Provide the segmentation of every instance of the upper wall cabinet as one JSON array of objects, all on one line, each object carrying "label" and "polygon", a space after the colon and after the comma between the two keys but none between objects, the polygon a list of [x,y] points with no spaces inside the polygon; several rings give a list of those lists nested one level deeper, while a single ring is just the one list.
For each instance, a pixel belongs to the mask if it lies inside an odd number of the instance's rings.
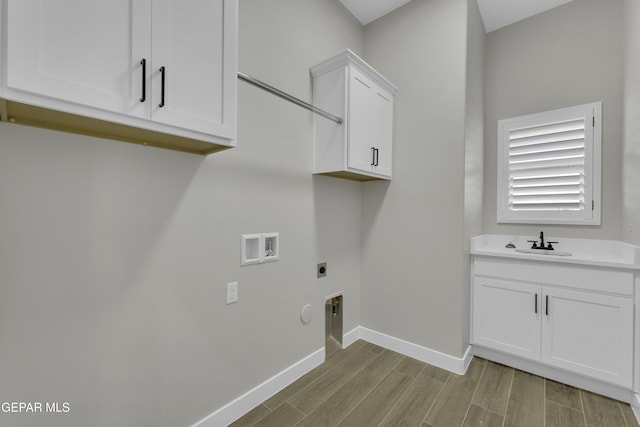
[{"label": "upper wall cabinet", "polygon": [[0,111],[3,120],[58,129],[203,154],[235,146],[236,131],[237,73],[237,0],[191,0],[187,2],[176,0],[2,0],[2,57],[0,95],[3,101]]},{"label": "upper wall cabinet", "polygon": [[392,169],[393,97],[398,89],[350,50],[347,50],[311,68],[314,105],[333,114],[344,118],[344,122],[340,125],[321,117],[315,117],[314,173],[364,181],[378,179],[391,180]]}]

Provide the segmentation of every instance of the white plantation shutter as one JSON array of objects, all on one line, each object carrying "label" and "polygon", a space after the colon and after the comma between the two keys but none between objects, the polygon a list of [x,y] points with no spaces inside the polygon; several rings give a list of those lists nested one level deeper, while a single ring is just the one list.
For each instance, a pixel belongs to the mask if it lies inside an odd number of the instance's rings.
[{"label": "white plantation shutter", "polygon": [[509,176],[510,210],[584,210],[585,138],[585,119],[580,119],[513,130],[509,132]]},{"label": "white plantation shutter", "polygon": [[599,135],[601,110],[600,102],[576,107],[508,119],[499,121],[499,131],[498,222],[554,223],[569,224],[599,224],[600,139]]}]

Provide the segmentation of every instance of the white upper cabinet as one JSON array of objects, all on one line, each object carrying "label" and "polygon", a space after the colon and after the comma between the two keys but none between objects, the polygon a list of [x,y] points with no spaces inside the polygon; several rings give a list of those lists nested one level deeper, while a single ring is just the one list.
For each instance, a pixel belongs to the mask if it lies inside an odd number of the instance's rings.
[{"label": "white upper cabinet", "polygon": [[314,173],[358,180],[391,179],[392,171],[393,103],[396,87],[351,51],[347,50],[311,68],[313,79],[313,93],[314,105],[332,114],[343,118],[344,122],[339,124],[319,116],[315,117]]},{"label": "white upper cabinet", "polygon": [[108,137],[204,154],[235,145],[236,122],[237,54],[237,0],[194,0],[187,2],[172,0],[3,0],[2,21],[6,28],[2,42],[2,58],[0,96],[3,100],[2,119],[16,122]]}]

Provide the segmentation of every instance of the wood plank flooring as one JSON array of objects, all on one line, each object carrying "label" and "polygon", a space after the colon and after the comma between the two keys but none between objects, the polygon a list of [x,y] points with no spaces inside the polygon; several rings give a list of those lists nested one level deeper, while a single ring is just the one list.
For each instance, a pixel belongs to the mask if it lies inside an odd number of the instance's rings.
[{"label": "wood plank flooring", "polygon": [[312,427],[344,426],[367,427],[377,426],[460,427],[640,427],[627,404],[478,358],[474,358],[465,375],[460,376],[361,340],[333,354],[322,364],[233,423],[232,427],[267,426],[279,427],[296,426]]}]

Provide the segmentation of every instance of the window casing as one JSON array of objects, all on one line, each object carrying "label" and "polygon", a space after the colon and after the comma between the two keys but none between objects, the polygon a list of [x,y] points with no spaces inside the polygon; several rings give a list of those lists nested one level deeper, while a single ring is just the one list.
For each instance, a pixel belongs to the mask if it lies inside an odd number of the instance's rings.
[{"label": "window casing", "polygon": [[498,124],[498,202],[497,218],[499,223],[526,223],[600,225],[601,171],[601,102],[583,105],[501,120]]}]

